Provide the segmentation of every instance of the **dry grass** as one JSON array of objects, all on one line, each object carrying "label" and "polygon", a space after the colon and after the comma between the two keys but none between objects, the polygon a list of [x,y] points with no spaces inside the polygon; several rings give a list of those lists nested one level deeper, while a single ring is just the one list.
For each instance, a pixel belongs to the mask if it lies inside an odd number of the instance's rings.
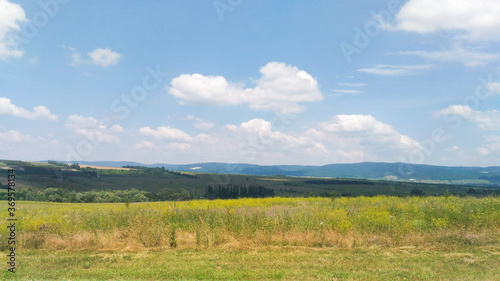
[{"label": "dry grass", "polygon": [[[273,246],[324,247],[348,249],[378,247],[406,247],[445,248],[449,247],[498,245],[499,231],[489,230],[472,231],[456,230],[441,230],[429,232],[416,232],[401,236],[395,236],[389,233],[372,234],[374,233],[342,232],[329,230],[322,233],[289,231],[282,233],[271,233],[258,232],[252,237],[238,237],[226,231],[214,233],[203,233],[201,236],[195,232],[183,231],[177,231],[175,239],[179,249],[186,249],[219,247],[231,249],[243,249]],[[40,249],[74,251],[89,250],[112,251],[120,252],[139,251],[147,249],[159,249],[172,248],[168,230],[156,233],[123,229],[115,229],[111,231],[81,231],[73,234],[62,236],[58,234],[46,233],[24,233],[20,235],[20,240],[21,249]]]},{"label": "dry grass", "polygon": [[[205,248],[216,247],[239,248],[274,246],[294,246],[344,248],[373,247],[439,247],[499,245],[500,207],[500,198],[411,198],[376,197],[372,198],[343,198],[332,200],[321,198],[282,198],[173,202],[133,204],[128,208],[123,204],[79,204],[24,202],[19,203],[19,231],[20,249],[85,250],[137,251],[142,249],[187,248]],[[0,236],[8,235],[4,229]],[[0,237],[1,241],[6,241],[5,237]]]}]

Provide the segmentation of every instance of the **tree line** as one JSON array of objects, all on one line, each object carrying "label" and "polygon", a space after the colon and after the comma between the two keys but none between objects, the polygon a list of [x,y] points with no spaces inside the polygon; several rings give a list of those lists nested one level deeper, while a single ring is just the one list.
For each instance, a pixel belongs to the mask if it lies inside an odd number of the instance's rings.
[{"label": "tree line", "polygon": [[[40,191],[36,191],[29,188],[23,188],[16,191],[16,200],[77,203],[95,203],[136,202],[169,201],[181,201],[195,199],[225,199],[248,198],[257,198],[272,197],[275,195],[274,190],[260,185],[210,185],[205,186],[205,192],[198,197],[187,190],[180,188],[175,188],[165,187],[156,192],[152,192],[142,191],[134,188],[123,190],[96,190],[79,192],[75,191],[71,191],[65,188],[54,188],[50,187]],[[0,193],[0,200],[7,200],[7,192],[0,182],[0,189],[3,189]]]},{"label": "tree line", "polygon": [[128,173],[135,174],[144,174],[161,175],[168,174],[185,177],[188,178],[197,178],[196,176],[191,174],[173,171],[169,170],[164,167],[155,167],[153,168],[141,166],[133,166],[127,165],[121,167],[126,168],[132,169]]},{"label": "tree line", "polygon": [[[123,190],[96,190],[81,192],[71,191],[64,188],[54,188],[50,187],[38,192],[28,188],[16,189],[16,199],[19,200],[36,201],[57,202],[80,203],[89,203],[140,202],[163,201],[180,201],[194,199],[194,196],[187,190],[179,188],[164,188],[155,193],[139,190],[134,188]],[[2,188],[2,192],[0,192],[0,200],[7,200],[7,193],[4,186],[3,188],[0,183],[0,188]]]},{"label": "tree line", "polygon": [[265,187],[261,185],[234,185],[230,184],[224,185],[216,185],[210,184],[205,186],[205,190],[204,197],[210,199],[225,199],[248,198],[258,198],[271,197],[275,196],[274,190]]}]

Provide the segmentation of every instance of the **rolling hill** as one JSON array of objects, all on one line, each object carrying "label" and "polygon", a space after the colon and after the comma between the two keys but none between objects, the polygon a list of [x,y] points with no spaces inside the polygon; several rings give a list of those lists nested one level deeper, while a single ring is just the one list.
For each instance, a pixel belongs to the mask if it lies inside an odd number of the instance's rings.
[{"label": "rolling hill", "polygon": [[[482,196],[500,193],[500,185],[496,183],[498,174],[497,168],[440,167],[420,165],[408,166],[409,171],[403,179],[396,176],[402,164],[377,163],[341,164],[321,166],[263,166],[244,164],[204,163],[189,165],[152,164],[149,168],[134,162],[85,162],[70,165],[59,162],[29,162],[6,160],[0,160],[0,188],[5,192],[9,167],[15,169],[17,188],[31,193],[30,198],[38,198],[35,193],[47,193],[41,200],[50,200],[48,193],[58,193],[79,197],[78,193],[106,192],[118,194],[122,191],[133,190],[144,192],[151,201],[160,200],[181,194],[186,198],[230,198],[252,194],[258,197],[262,194],[285,197],[322,196],[356,196],[393,195],[397,196],[420,195],[436,195],[449,194]],[[110,169],[105,167],[124,166],[128,168]]]},{"label": "rolling hill", "polygon": [[169,170],[185,172],[212,173],[233,174],[263,176],[272,176],[277,175],[301,177],[331,177],[365,179],[378,179],[421,182],[430,183],[459,184],[485,184],[500,185],[500,166],[492,167],[455,167],[424,165],[401,163],[384,163],[368,162],[348,164],[332,164],[320,166],[285,165],[275,165],[267,166],[250,164],[210,163],[199,163],[183,165],[166,164],[162,163],[146,164],[135,162],[109,161],[97,161],[93,162],[81,161],[80,164],[114,167],[133,166],[160,167],[164,167]]}]

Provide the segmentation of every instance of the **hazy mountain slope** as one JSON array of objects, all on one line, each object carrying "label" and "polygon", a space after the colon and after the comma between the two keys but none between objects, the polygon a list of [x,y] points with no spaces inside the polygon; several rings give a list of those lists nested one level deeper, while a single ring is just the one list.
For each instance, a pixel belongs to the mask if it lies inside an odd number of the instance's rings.
[{"label": "hazy mountain slope", "polygon": [[80,164],[85,164],[102,166],[119,167],[128,165],[132,166],[165,167],[166,169],[178,171],[188,171],[206,173],[216,173],[239,174],[268,176],[272,175],[326,177],[357,178],[383,178],[403,180],[432,181],[479,181],[500,184],[500,167],[453,167],[409,164],[403,163],[380,163],[368,162],[348,164],[332,164],[320,166],[284,165],[276,165],[268,166],[248,164],[210,163],[199,163],[180,165],[159,163],[151,164],[142,164],[137,162],[121,161],[81,161]]}]

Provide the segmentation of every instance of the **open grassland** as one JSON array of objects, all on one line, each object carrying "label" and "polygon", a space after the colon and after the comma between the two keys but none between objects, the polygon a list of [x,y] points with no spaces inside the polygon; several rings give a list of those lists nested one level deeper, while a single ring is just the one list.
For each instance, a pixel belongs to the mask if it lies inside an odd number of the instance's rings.
[{"label": "open grassland", "polygon": [[[263,280],[278,279],[291,280],[406,280],[495,280],[500,274],[499,261],[500,198],[416,197],[378,197],[333,198],[284,198],[217,200],[201,200],[178,202],[83,204],[26,202],[18,202],[18,251],[19,269],[15,276],[19,279],[105,279],[128,280],[133,279],[156,280],[160,279]],[[1,230],[2,251],[6,251],[7,231]],[[13,277],[4,272],[4,278]]]}]

